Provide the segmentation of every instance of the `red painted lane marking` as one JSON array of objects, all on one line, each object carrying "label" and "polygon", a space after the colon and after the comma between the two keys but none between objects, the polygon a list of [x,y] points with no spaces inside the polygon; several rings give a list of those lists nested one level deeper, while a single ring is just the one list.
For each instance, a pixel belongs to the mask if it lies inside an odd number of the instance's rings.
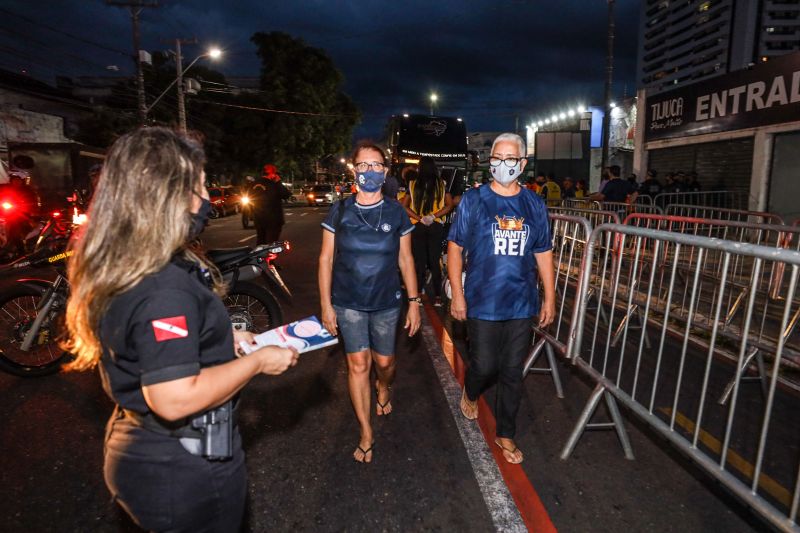
[{"label": "red painted lane marking", "polygon": [[[479,401],[479,411],[478,420],[479,426],[497,464],[501,474],[513,498],[523,520],[529,531],[539,533],[556,533],[557,531],[548,514],[538,494],[521,466],[508,463],[503,456],[501,451],[494,441],[496,429],[496,421],[486,401],[481,397]],[[464,360],[456,348],[433,307],[429,305],[425,305],[426,312],[447,359],[459,383],[463,386],[466,367]]]}]

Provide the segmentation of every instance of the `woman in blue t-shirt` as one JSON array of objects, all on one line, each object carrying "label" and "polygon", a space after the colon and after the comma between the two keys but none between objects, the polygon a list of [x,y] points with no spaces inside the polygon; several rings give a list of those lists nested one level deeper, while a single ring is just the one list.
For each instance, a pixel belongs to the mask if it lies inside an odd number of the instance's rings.
[{"label": "woman in blue t-shirt", "polygon": [[414,228],[402,206],[395,200],[383,197],[381,190],[387,169],[385,156],[381,148],[373,144],[359,144],[352,157],[357,194],[334,204],[322,225],[324,230],[319,265],[319,282],[323,325],[330,331],[341,333],[348,362],[348,385],[352,403],[361,428],[360,441],[353,455],[356,462],[372,462],[374,440],[370,420],[371,393],[370,384],[370,371],[373,361],[376,368],[377,416],[391,413],[390,390],[395,374],[395,336],[403,300],[397,269],[399,265],[410,303],[404,326],[411,337],[420,327],[419,299],[410,235]]}]

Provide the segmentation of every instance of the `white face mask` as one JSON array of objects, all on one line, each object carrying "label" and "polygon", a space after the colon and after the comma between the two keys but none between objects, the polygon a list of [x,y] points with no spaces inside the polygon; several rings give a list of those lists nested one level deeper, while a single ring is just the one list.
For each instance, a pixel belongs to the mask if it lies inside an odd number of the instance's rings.
[{"label": "white face mask", "polygon": [[491,167],[491,172],[494,180],[503,185],[507,185],[518,179],[521,173],[521,160],[515,166],[509,167],[503,163],[495,167]]}]

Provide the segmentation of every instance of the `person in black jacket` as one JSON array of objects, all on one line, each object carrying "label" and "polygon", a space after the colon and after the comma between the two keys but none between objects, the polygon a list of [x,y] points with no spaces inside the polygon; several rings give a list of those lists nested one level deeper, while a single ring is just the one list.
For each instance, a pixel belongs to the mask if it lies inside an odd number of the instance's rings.
[{"label": "person in black jacket", "polygon": [[[221,532],[238,531],[243,519],[247,489],[246,466],[236,419],[237,393],[257,374],[279,375],[297,362],[297,350],[267,345],[246,355],[234,351],[243,342],[253,344],[253,333],[235,331],[219,294],[224,290],[218,270],[189,247],[206,225],[211,208],[203,170],[204,156],[201,146],[172,130],[150,126],[123,136],[111,147],[79,238],[72,241],[69,267],[70,297],[67,304],[66,323],[69,338],[65,346],[75,357],[68,370],[87,370],[99,366],[104,389],[117,406],[106,427],[104,475],[112,496],[141,528],[154,531]],[[148,198],[151,209],[141,209],[141,198]]]},{"label": "person in black jacket", "polygon": [[285,222],[282,202],[292,196],[291,192],[284,187],[274,165],[266,164],[264,168],[264,175],[255,182],[250,192],[251,200],[253,207],[253,214],[257,235],[257,244],[268,244],[279,240],[281,231]]}]

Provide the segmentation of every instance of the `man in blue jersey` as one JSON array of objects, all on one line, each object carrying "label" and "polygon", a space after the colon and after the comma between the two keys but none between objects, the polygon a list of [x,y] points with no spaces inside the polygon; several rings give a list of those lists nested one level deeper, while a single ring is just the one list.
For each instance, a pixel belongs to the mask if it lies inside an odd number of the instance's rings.
[{"label": "man in blue jersey", "polygon": [[[469,336],[469,362],[461,404],[462,413],[469,419],[477,418],[477,399],[497,379],[496,419],[497,425],[496,444],[502,448],[505,459],[514,465],[523,461],[523,455],[514,442],[516,426],[515,421],[521,398],[523,365],[531,343],[533,318],[538,314],[540,327],[547,327],[555,316],[555,279],[547,209],[543,200],[533,192],[520,186],[518,182],[527,162],[525,158],[526,143],[517,134],[503,133],[494,140],[490,160],[493,181],[466,193],[462,199],[448,238],[448,274],[452,289],[451,313],[456,320],[466,320]],[[538,275],[544,287],[544,300],[540,309],[538,293]],[[466,259],[466,280],[462,287],[462,269]]]}]

